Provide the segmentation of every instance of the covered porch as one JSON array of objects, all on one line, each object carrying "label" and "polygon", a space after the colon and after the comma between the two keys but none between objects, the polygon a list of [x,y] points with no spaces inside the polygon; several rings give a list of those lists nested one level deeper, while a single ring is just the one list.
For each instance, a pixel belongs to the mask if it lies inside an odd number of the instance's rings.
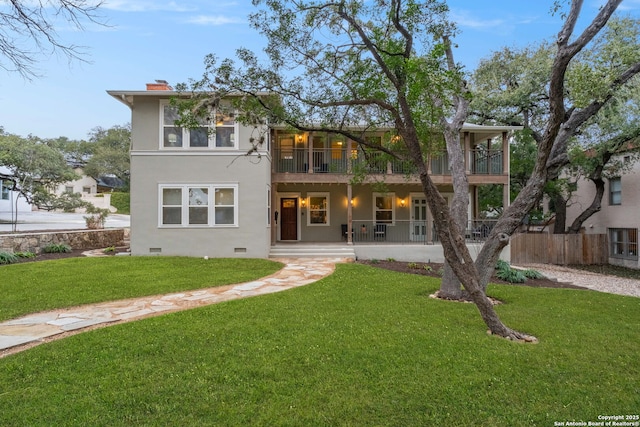
[{"label": "covered porch", "polygon": [[[356,246],[439,246],[439,241],[431,213],[428,208],[426,197],[417,183],[392,184],[379,185],[375,183],[354,185],[347,183],[278,183],[274,185],[272,205],[275,209],[271,245],[282,243],[338,243]],[[471,186],[469,220],[464,235],[469,243],[483,243],[493,227],[495,220],[477,218],[477,187]],[[441,185],[441,191],[445,198],[451,201],[453,191],[450,185]]]}]

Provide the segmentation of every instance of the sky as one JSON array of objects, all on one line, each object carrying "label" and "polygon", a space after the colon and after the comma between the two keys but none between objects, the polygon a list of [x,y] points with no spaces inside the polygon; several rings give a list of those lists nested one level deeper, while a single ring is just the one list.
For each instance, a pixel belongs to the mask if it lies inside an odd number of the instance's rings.
[{"label": "sky", "polygon": [[[106,0],[98,13],[105,26],[88,23],[82,32],[63,25],[57,27],[57,32],[64,43],[85,47],[85,62],[75,61],[69,62],[67,58],[56,54],[39,56],[36,70],[40,76],[30,81],[17,74],[0,69],[0,125],[6,132],[23,136],[31,134],[43,138],[56,138],[62,136],[77,140],[86,139],[93,128],[127,124],[130,120],[130,109],[106,94],[106,90],[145,90],[145,84],[159,79],[166,80],[172,85],[201,77],[204,70],[204,57],[213,52],[218,58],[233,58],[237,48],[246,47],[258,52],[266,44],[261,35],[249,26],[247,17],[254,9],[250,0]],[[554,0],[448,0],[451,16],[461,32],[456,38],[455,60],[472,72],[481,60],[504,47],[519,48],[552,39],[560,29],[562,19],[549,13]],[[585,0],[579,28],[594,17],[605,0]],[[624,0],[618,11],[640,18],[640,0]],[[6,8],[6,0],[0,0],[0,8]]]}]

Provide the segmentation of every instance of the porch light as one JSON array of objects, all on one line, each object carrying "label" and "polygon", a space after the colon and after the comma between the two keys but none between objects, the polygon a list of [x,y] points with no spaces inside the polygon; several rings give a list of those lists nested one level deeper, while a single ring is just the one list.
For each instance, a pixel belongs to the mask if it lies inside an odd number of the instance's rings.
[{"label": "porch light", "polygon": [[298,134],[297,137],[297,142],[300,143],[303,141],[303,136],[302,134]]},{"label": "porch light", "polygon": [[301,206],[304,208],[306,205],[306,198],[302,198],[301,201]]},{"label": "porch light", "polygon": [[405,207],[405,200],[403,199],[401,199],[400,202],[401,207]]}]

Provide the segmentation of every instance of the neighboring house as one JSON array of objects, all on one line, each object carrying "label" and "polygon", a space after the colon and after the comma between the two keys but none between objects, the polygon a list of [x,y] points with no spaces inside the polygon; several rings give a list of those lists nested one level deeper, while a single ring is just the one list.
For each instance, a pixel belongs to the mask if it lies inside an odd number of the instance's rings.
[{"label": "neighboring house", "polygon": [[[12,190],[13,186],[11,181],[0,179],[0,213],[6,214],[8,215],[2,215],[1,220],[11,220],[11,214],[23,212],[32,212],[32,206],[28,203],[24,197],[18,197],[19,193]],[[9,175],[9,171],[4,167],[0,165],[0,174],[4,173]]]},{"label": "neighboring house", "polygon": [[57,195],[61,195],[64,193],[76,193],[81,195],[83,201],[89,202],[98,208],[105,209],[110,209],[110,194],[108,193],[104,194],[98,193],[99,183],[93,178],[84,174],[83,166],[79,165],[72,165],[78,178],[73,181],[66,182],[57,186],[56,190],[53,192]]},{"label": "neighboring house", "polygon": [[[244,126],[234,120],[233,114],[212,113],[213,121],[191,131],[175,126],[176,112],[168,101],[179,94],[162,82],[149,85],[146,91],[107,91],[111,95],[132,109],[131,182],[131,253],[135,255],[155,254],[222,257],[268,257],[272,246],[296,243],[322,244],[331,243],[353,247],[359,258],[442,260],[442,251],[419,179],[406,162],[388,160],[378,152],[364,150],[340,135],[328,133],[293,132],[282,127]],[[504,200],[508,204],[509,160],[508,140],[513,127],[486,127],[468,124],[461,133],[470,185],[470,224],[466,234],[470,241],[484,238],[492,226],[492,222],[478,220],[477,191],[480,185],[495,184],[504,185]],[[451,198],[453,190],[446,151],[428,161],[431,176],[446,197]],[[358,170],[369,174],[362,184],[352,184],[352,176]],[[253,151],[250,139],[266,135],[265,142]],[[381,143],[385,137],[384,133],[371,133],[371,140]],[[376,183],[383,180],[387,185],[383,192]]]},{"label": "neighboring house", "polygon": [[[640,268],[640,263],[638,255],[638,231],[640,227],[640,216],[638,212],[640,204],[640,162],[636,162],[632,170],[622,176],[606,180],[605,189],[600,211],[591,216],[583,225],[586,233],[591,234],[607,234],[609,242],[609,263],[632,268]],[[594,184],[587,180],[579,180],[577,184],[577,190],[573,195],[567,210],[567,224],[571,223],[592,201],[596,190]],[[622,161],[632,161],[632,157],[621,153]]]}]

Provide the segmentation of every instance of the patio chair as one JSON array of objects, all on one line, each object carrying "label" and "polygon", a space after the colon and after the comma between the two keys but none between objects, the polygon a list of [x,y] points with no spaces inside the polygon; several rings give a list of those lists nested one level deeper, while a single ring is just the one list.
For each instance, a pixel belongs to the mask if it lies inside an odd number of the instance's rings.
[{"label": "patio chair", "polygon": [[387,227],[386,224],[376,224],[374,230],[374,239],[377,240],[386,240],[386,231]]}]

